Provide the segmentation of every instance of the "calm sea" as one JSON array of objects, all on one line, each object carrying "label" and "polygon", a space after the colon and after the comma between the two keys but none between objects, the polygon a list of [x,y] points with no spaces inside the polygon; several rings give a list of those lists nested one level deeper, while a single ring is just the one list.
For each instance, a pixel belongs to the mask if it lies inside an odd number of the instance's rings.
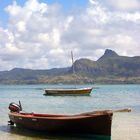
[{"label": "calm sea", "polygon": [[[44,139],[48,140],[53,139],[57,140],[64,139],[62,140],[69,139],[88,139],[85,135],[85,137],[65,136],[50,136],[46,134],[39,133],[26,130],[16,129],[18,128],[8,126],[7,121],[9,120],[8,115],[8,107],[9,103],[13,102],[18,103],[19,99],[20,100],[24,111],[27,112],[45,113],[66,114],[74,114],[82,112],[91,111],[100,109],[116,109],[131,108],[133,112],[129,113],[116,113],[113,117],[112,135],[111,140],[117,140],[122,139],[127,140],[133,138],[133,140],[139,140],[140,136],[140,85],[79,85],[76,87],[93,87],[93,90],[90,96],[44,96],[44,88],[63,87],[75,87],[72,85],[46,85],[42,84],[40,85],[0,85],[0,140],[35,140]],[[132,128],[134,132],[131,131]],[[89,138],[92,139],[94,138]]]}]

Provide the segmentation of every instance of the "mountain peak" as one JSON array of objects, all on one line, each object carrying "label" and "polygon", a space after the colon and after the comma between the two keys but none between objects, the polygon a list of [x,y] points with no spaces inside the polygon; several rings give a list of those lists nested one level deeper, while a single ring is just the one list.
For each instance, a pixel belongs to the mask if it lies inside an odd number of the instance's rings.
[{"label": "mountain peak", "polygon": [[102,54],[104,55],[100,57],[99,60],[110,57],[115,57],[119,56],[115,51],[108,49],[106,49],[104,54]]},{"label": "mountain peak", "polygon": [[118,56],[118,55],[115,51],[108,49],[106,49],[104,55],[105,56]]}]

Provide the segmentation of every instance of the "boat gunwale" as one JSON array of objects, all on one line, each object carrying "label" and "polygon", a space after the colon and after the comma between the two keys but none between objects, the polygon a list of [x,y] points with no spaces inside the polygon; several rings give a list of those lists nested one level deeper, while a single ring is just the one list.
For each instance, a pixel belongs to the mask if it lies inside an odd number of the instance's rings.
[{"label": "boat gunwale", "polygon": [[47,89],[46,87],[45,91],[57,91],[55,90],[60,91],[69,91],[74,90],[78,91],[83,90],[92,90],[94,88],[92,87],[88,87],[90,88],[87,87],[85,88],[49,88]]},{"label": "boat gunwale", "polygon": [[34,119],[32,118],[39,119],[50,119],[54,120],[52,119],[57,120],[55,119],[60,120],[66,120],[77,119],[92,118],[106,115],[110,115],[114,114],[110,111],[109,111],[99,112],[101,111],[97,112],[95,110],[95,113],[89,114],[84,113],[72,115],[60,115],[48,114],[44,114],[28,113],[20,113],[10,112],[9,115],[16,117],[30,118]]}]

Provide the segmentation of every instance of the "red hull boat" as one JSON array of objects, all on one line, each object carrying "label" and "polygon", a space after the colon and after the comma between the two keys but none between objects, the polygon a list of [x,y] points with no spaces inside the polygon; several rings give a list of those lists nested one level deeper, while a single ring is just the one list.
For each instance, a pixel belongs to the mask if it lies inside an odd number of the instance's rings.
[{"label": "red hull boat", "polygon": [[23,113],[19,112],[11,107],[8,107],[13,110],[15,111],[13,112],[12,110],[9,114],[10,122],[11,125],[17,124],[15,125],[18,126],[30,129],[41,131],[45,131],[48,133],[70,133],[87,134],[102,135],[107,136],[111,136],[111,125],[113,112],[108,110],[100,111],[96,111],[92,112],[84,113],[73,115],[63,115],[45,114],[27,113]]}]

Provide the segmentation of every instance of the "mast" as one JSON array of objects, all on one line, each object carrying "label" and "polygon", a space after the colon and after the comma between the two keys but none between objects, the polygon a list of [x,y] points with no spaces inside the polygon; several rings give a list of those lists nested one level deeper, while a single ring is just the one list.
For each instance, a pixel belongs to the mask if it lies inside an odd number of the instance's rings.
[{"label": "mast", "polygon": [[76,89],[76,76],[74,67],[74,63],[73,52],[71,51],[72,64],[72,74],[73,72],[75,83],[74,81],[75,87]]}]

